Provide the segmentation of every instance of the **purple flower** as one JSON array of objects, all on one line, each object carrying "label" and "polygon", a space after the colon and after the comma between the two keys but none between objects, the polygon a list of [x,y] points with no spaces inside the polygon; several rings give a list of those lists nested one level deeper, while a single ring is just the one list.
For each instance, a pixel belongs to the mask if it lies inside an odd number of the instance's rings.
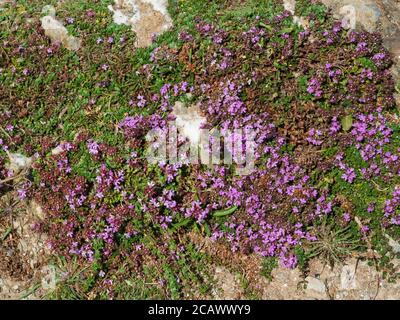
[{"label": "purple flower", "polygon": [[373,203],[371,203],[368,205],[367,212],[370,213],[371,213],[375,211],[375,205],[377,204]]},{"label": "purple flower", "polygon": [[179,39],[186,42],[189,42],[193,40],[193,36],[189,34],[188,33],[183,31],[184,32],[180,32],[179,35]]},{"label": "purple flower", "polygon": [[138,94],[137,100],[138,98],[137,106],[140,107],[145,107],[147,102],[147,100],[143,97],[145,96],[139,95]]},{"label": "purple flower", "polygon": [[337,118],[338,117],[333,117],[332,120],[331,124],[330,131],[332,134],[339,132],[341,128],[341,126]]},{"label": "purple flower", "polygon": [[356,51],[358,51],[359,52],[364,50],[367,49],[367,43],[365,42],[361,42],[357,44]]},{"label": "purple flower", "polygon": [[322,132],[319,130],[317,130],[313,128],[311,129],[310,130],[308,136],[306,139],[308,142],[312,144],[317,146],[322,145],[323,141],[321,140],[317,140],[319,139],[317,138],[322,136]]},{"label": "purple flower", "polygon": [[343,214],[343,219],[345,222],[349,222],[351,219],[351,218],[350,214],[346,212],[346,213]]},{"label": "purple flower", "polygon": [[362,226],[361,228],[361,232],[364,234],[368,233],[370,230],[371,229],[367,226]]},{"label": "purple flower", "polygon": [[90,154],[94,155],[98,155],[99,153],[99,145],[96,141],[92,140],[90,140],[87,142],[87,146]]},{"label": "purple flower", "polygon": [[22,189],[18,189],[17,191],[19,199],[21,200],[25,200],[27,198],[27,194],[26,190]]},{"label": "purple flower", "polygon": [[312,78],[309,83],[307,90],[308,93],[312,94],[316,97],[321,97],[323,93],[321,86],[321,82],[316,78]]},{"label": "purple flower", "polygon": [[377,61],[382,60],[386,58],[386,55],[383,53],[377,53],[379,54],[375,54],[372,59]]},{"label": "purple flower", "polygon": [[348,168],[344,174],[342,175],[342,179],[346,181],[351,184],[352,184],[354,180],[356,177],[355,170],[352,168]]},{"label": "purple flower", "polygon": [[286,256],[282,256],[280,259],[280,262],[282,266],[290,269],[294,269],[296,267],[298,260],[297,262],[297,257],[294,255],[292,254],[287,257]]}]

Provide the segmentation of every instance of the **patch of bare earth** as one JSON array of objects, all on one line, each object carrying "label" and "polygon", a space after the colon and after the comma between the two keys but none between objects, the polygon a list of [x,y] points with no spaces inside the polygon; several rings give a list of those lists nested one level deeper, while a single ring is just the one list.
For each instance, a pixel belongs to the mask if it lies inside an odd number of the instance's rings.
[{"label": "patch of bare earth", "polygon": [[[192,233],[189,237],[196,245],[199,250],[213,257],[214,266],[213,270],[215,285],[210,299],[221,299],[225,300],[240,299],[247,299],[250,294],[264,300],[394,300],[400,298],[400,283],[387,280],[382,277],[382,270],[378,271],[374,263],[355,258],[350,258],[340,264],[338,263],[332,267],[318,259],[311,260],[306,273],[298,268],[292,269],[277,267],[271,273],[271,281],[261,275],[261,258],[257,256],[231,252],[226,245],[213,242],[208,238],[204,238],[198,234]],[[400,272],[400,260],[392,260],[396,272]]]},{"label": "patch of bare earth", "polygon": [[46,239],[44,235],[37,233],[32,229],[37,220],[42,218],[42,213],[39,207],[34,202],[26,203],[20,202],[14,192],[9,192],[0,198],[1,215],[0,218],[0,233],[1,237],[0,248],[0,300],[9,299],[38,299],[44,292],[42,286],[43,273],[43,268],[46,264],[47,258],[49,253],[45,244]]}]

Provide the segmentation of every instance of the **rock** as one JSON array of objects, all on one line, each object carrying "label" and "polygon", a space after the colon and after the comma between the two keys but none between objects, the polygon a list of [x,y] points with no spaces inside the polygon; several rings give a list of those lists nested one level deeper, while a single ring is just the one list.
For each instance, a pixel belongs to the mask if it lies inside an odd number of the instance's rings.
[{"label": "rock", "polygon": [[110,5],[109,4],[108,8],[113,14],[113,19],[115,23],[119,25],[123,24],[128,25],[132,25],[132,26],[138,22],[141,16],[141,12],[140,12],[135,0],[116,0],[114,6]]},{"label": "rock", "polygon": [[305,279],[307,282],[307,289],[315,291],[319,293],[326,293],[326,287],[324,283],[319,279],[314,277],[309,276]]},{"label": "rock", "polygon": [[307,19],[303,17],[294,16],[293,19],[294,23],[295,23],[300,26],[304,28],[304,29],[308,29],[310,24],[310,21]]},{"label": "rock", "polygon": [[342,269],[340,277],[341,283],[341,289],[344,290],[349,290],[356,289],[356,275],[355,273],[356,269],[355,265],[344,265]]},{"label": "rock", "polygon": [[176,118],[176,125],[181,134],[185,137],[190,141],[192,145],[198,145],[201,140],[201,125],[206,122],[206,118],[202,116],[200,110],[199,105],[189,106],[191,107],[186,107],[183,103],[179,101],[175,103],[173,112],[172,113]]},{"label": "rock", "polygon": [[13,175],[17,174],[22,171],[29,168],[32,164],[32,159],[31,157],[27,157],[22,154],[16,153],[8,153],[9,161],[10,161],[7,167],[10,170],[15,174]]},{"label": "rock", "polygon": [[52,18],[55,18],[56,14],[56,8],[55,10],[54,6],[50,5],[47,5],[42,8],[42,15],[54,17]]},{"label": "rock", "polygon": [[395,37],[389,37],[384,39],[384,41],[383,41],[385,46],[391,53],[396,62],[399,62],[400,60],[400,35],[399,35]]},{"label": "rock", "polygon": [[294,0],[283,0],[283,3],[284,9],[288,11],[293,15],[295,14],[296,1]]},{"label": "rock", "polygon": [[300,26],[301,26],[305,29],[309,28],[309,20],[303,17],[296,16],[295,13],[296,5],[296,1],[294,0],[284,0],[283,3],[284,9],[290,12],[293,16],[293,21]]},{"label": "rock", "polygon": [[356,18],[356,12],[354,6],[350,5],[345,5],[339,9],[339,13],[342,19],[342,27],[347,30],[351,29],[355,29],[356,25],[356,21],[355,16]]},{"label": "rock", "polygon": [[394,97],[396,102],[397,108],[400,112],[400,94],[395,94]]},{"label": "rock", "polygon": [[52,149],[51,154],[54,155],[58,155],[62,153],[63,153],[64,149],[60,146],[55,147],[57,148]]},{"label": "rock", "polygon": [[337,18],[341,19],[344,27],[353,29],[358,24],[362,25],[367,31],[372,32],[376,30],[381,13],[380,9],[377,5],[375,1],[371,0],[322,0],[323,3],[330,8],[332,8],[333,12]]},{"label": "rock", "polygon": [[109,5],[108,8],[113,14],[114,23],[119,24],[123,24],[132,26],[132,30],[136,33],[137,39],[137,47],[146,47],[151,45],[153,36],[161,33],[169,29],[172,25],[172,20],[167,11],[167,0],[115,0],[113,5]]},{"label": "rock", "polygon": [[30,212],[29,213],[33,215],[33,216],[42,220],[43,220],[45,216],[43,210],[39,204],[36,201],[32,200],[31,202],[30,200],[29,208],[28,208]]},{"label": "rock", "polygon": [[299,285],[303,279],[301,271],[298,269],[289,269],[281,267],[277,267],[271,272],[272,281],[266,284],[263,290],[263,294],[262,298],[265,300],[282,300],[301,299],[305,299],[304,290],[301,289]]},{"label": "rock", "polygon": [[61,42],[66,49],[70,50],[75,51],[79,50],[81,43],[80,39],[68,34],[67,30],[62,23],[55,18],[55,11],[54,13],[51,8],[46,11],[50,11],[50,15],[47,15],[41,18],[41,26],[45,31],[45,35],[49,37],[52,42]]},{"label": "rock", "polygon": [[214,294],[214,298],[218,300],[236,300],[240,298],[243,294],[243,290],[240,285],[238,279],[227,269],[223,267],[216,267],[215,272],[214,278],[217,284],[217,288],[220,290],[215,290]]},{"label": "rock", "polygon": [[399,36],[400,22],[400,4],[398,0],[381,0],[376,2],[380,8],[382,12],[380,23],[380,30],[384,35],[388,37],[392,37]]},{"label": "rock", "polygon": [[400,243],[396,241],[391,237],[389,235],[385,234],[385,236],[388,240],[388,243],[391,248],[392,248],[393,252],[397,254],[398,253],[400,253]]}]

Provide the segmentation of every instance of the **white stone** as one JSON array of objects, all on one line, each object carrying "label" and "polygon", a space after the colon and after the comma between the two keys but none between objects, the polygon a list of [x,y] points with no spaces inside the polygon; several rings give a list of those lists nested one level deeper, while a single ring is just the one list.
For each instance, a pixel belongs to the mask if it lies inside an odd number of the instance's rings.
[{"label": "white stone", "polygon": [[114,0],[114,4],[107,7],[113,14],[113,22],[120,25],[122,24],[131,26],[137,37],[137,47],[146,47],[151,44],[152,36],[155,34],[159,34],[169,29],[172,25],[172,20],[167,10],[168,1],[164,0]]},{"label": "white stone", "polygon": [[201,125],[206,123],[206,118],[201,115],[199,106],[195,105],[190,107],[186,107],[182,102],[176,102],[174,107],[173,114],[176,118],[176,125],[181,134],[185,137],[194,145],[199,145],[201,138]]},{"label": "white stone", "polygon": [[396,241],[391,237],[389,235],[385,234],[385,236],[388,240],[388,243],[391,248],[392,248],[393,252],[397,254],[398,253],[400,253],[400,243]]},{"label": "white stone", "polygon": [[283,3],[284,9],[290,12],[293,16],[293,22],[298,25],[304,28],[304,29],[308,29],[309,27],[309,22],[306,18],[297,16],[295,15],[296,1],[294,0],[284,0]]},{"label": "white stone", "polygon": [[284,9],[290,12],[293,16],[295,12],[296,2],[295,0],[284,0],[283,3]]},{"label": "white stone", "polygon": [[42,8],[42,15],[54,17],[52,18],[55,18],[56,14],[56,8],[55,10],[54,6],[50,5],[47,5]]},{"label": "white stone", "polygon": [[315,292],[324,293],[326,292],[326,286],[320,279],[313,277],[310,276],[305,279],[307,282],[307,289],[317,291]]},{"label": "white stone", "polygon": [[347,266],[343,266],[341,273],[340,280],[341,278],[341,289],[344,290],[349,290],[356,289],[356,278],[355,269],[356,269],[354,265],[345,265]]},{"label": "white stone", "polygon": [[142,0],[143,3],[151,4],[153,6],[154,10],[158,11],[164,15],[164,16],[168,16],[167,5],[168,5],[168,1],[166,0]]},{"label": "white stone", "polygon": [[33,199],[30,203],[30,211],[33,215],[33,216],[38,218],[42,220],[44,219],[45,215],[41,206],[34,200]]},{"label": "white stone", "polygon": [[367,31],[372,32],[376,30],[381,13],[377,4],[375,0],[321,0],[324,4],[333,9],[333,11],[337,18],[342,19],[342,23],[343,27],[350,29],[354,29],[357,23],[358,24],[362,25]]},{"label": "white stone", "polygon": [[141,16],[139,8],[136,3],[136,0],[115,0],[115,6],[109,5],[108,8],[113,14],[113,20],[115,24],[122,25],[120,24],[129,25],[133,25],[138,22]]},{"label": "white stone", "polygon": [[293,16],[293,19],[294,23],[295,23],[300,26],[304,28],[304,29],[308,29],[309,27],[309,20],[303,17]]},{"label": "white stone", "polygon": [[54,155],[58,155],[64,152],[64,149],[60,146],[55,147],[57,148],[52,149],[51,154]]},{"label": "white stone", "polygon": [[356,25],[356,11],[353,5],[345,5],[339,9],[339,14],[343,17],[342,20],[342,27],[345,29],[355,29]]},{"label": "white stone", "polygon": [[45,31],[45,35],[49,37],[52,42],[60,42],[69,50],[76,51],[80,49],[81,43],[80,39],[68,34],[68,31],[63,24],[59,21],[52,15],[48,15],[41,18],[41,26]]},{"label": "white stone", "polygon": [[10,170],[15,174],[19,173],[21,171],[30,167],[32,163],[32,159],[31,157],[27,157],[21,154],[17,153],[8,153],[9,161],[10,161],[7,167]]}]

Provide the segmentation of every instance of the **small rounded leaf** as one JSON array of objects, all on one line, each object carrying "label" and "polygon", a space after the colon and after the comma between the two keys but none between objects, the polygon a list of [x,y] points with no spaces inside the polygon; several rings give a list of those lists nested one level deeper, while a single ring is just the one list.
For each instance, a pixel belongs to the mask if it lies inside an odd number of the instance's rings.
[{"label": "small rounded leaf", "polygon": [[353,119],[352,115],[348,115],[344,117],[343,117],[341,121],[342,129],[347,132],[348,131],[352,128],[353,124]]}]

